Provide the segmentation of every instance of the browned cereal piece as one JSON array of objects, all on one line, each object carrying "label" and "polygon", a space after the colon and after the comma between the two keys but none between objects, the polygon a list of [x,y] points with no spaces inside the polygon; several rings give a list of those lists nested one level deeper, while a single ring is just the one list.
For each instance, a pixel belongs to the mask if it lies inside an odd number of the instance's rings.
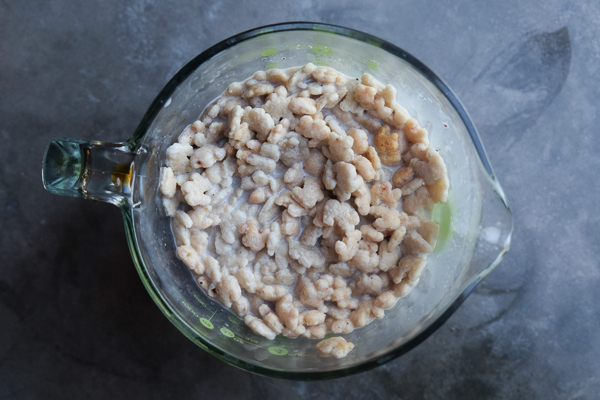
[{"label": "browned cereal piece", "polygon": [[446,203],[448,198],[449,183],[448,178],[445,176],[436,181],[433,185],[425,185],[428,190],[433,202],[438,203]]},{"label": "browned cereal piece", "polygon": [[374,137],[374,141],[375,147],[378,152],[383,153],[392,152],[398,150],[399,145],[398,141],[399,137],[397,133],[390,133],[390,127],[387,125],[383,125],[378,131]]},{"label": "browned cereal piece", "polygon": [[366,153],[365,152],[365,157],[370,161],[375,171],[381,169],[381,162],[377,152],[374,147],[370,146],[369,146]]}]

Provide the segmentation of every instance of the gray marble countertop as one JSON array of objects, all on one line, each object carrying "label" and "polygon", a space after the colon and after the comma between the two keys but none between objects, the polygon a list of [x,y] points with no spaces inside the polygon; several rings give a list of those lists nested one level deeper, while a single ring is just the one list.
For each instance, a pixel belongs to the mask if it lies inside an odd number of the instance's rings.
[{"label": "gray marble countertop", "polygon": [[[206,398],[375,399],[597,399],[600,392],[600,251],[599,190],[600,3],[593,1],[468,0],[406,1],[264,1],[244,4],[237,1],[159,1],[145,0],[89,2],[25,0],[0,0],[0,399]],[[128,138],[161,88],[186,62],[210,46],[238,32],[266,24],[295,20],[309,20],[347,26],[381,37],[407,50],[433,69],[454,90],[472,116],[515,215],[512,251],[444,325],[410,353],[369,372],[325,382],[290,382],[256,376],[223,363],[189,342],[161,313],[143,287],[128,253],[121,214],[113,205],[51,195],[41,186],[40,167],[44,147],[53,136],[116,141]]]}]

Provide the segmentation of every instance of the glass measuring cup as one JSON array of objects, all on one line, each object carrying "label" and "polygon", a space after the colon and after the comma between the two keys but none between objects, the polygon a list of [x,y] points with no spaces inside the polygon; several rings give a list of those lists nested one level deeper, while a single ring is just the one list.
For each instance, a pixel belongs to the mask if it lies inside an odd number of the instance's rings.
[{"label": "glass measuring cup", "polygon": [[[54,139],[48,146],[43,162],[43,185],[52,193],[110,202],[121,208],[132,257],[142,280],[152,298],[171,322],[196,344],[224,361],[253,372],[271,376],[296,379],[323,379],[342,376],[372,368],[404,354],[422,341],[443,323],[465,299],[478,282],[494,268],[508,249],[512,230],[512,217],[502,190],[495,178],[475,129],[462,106],[447,86],[423,64],[399,48],[378,38],[346,28],[312,23],[292,23],[264,27],[242,33],[213,46],[190,62],[167,84],[154,101],[132,137],[123,143],[86,142],[74,139]],[[255,334],[234,314],[211,299],[197,285],[191,273],[177,257],[168,219],[164,214],[158,189],[159,169],[164,160],[166,150],[186,126],[195,121],[205,106],[233,82],[244,80],[258,70],[299,66],[309,62],[330,66],[354,78],[368,71],[381,81],[394,85],[398,90],[398,101],[430,131],[430,140],[446,160],[451,187],[448,204],[435,206],[434,218],[441,226],[440,240],[417,286],[381,319],[344,336],[357,346],[344,359],[321,358],[314,347],[318,341],[303,338],[290,339],[280,336],[271,341]]]}]

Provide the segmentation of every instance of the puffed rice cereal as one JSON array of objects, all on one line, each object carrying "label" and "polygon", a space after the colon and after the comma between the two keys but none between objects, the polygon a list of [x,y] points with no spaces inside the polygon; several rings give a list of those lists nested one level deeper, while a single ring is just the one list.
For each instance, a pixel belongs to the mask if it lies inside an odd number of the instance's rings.
[{"label": "puffed rice cereal", "polygon": [[[166,214],[170,217],[178,256],[194,275],[199,285],[206,293],[234,311],[254,332],[271,340],[278,335],[323,339],[327,332],[346,334],[379,318],[416,285],[437,240],[439,226],[425,218],[427,209],[437,202],[447,202],[449,184],[445,163],[437,150],[429,145],[428,131],[396,101],[396,88],[384,85],[368,74],[354,80],[329,67],[317,67],[310,63],[301,68],[261,70],[244,82],[232,83],[166,151],[166,161],[161,167],[159,186]],[[321,356],[345,357],[355,346],[340,336],[320,341],[315,347]]]}]

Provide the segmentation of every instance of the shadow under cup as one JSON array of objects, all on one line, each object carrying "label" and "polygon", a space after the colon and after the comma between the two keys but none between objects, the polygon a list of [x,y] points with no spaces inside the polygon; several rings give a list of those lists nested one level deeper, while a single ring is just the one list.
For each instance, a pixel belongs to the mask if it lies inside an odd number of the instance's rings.
[{"label": "shadow under cup", "polygon": [[[261,28],[235,36],[207,50],[182,69],[159,95],[128,145],[137,152],[132,168],[131,200],[121,205],[132,255],[145,286],[165,315],[191,340],[220,359],[250,371],[272,376],[296,379],[325,379],[362,371],[384,363],[408,351],[422,341],[446,320],[481,279],[493,269],[508,248],[512,226],[511,215],[500,187],[496,182],[476,132],[465,111],[447,86],[424,65],[397,47],[374,37],[348,29],[317,24],[298,23]],[[385,313],[385,317],[343,336],[356,346],[344,359],[320,357],[315,349],[318,341],[304,338],[289,339],[280,335],[274,340],[268,340],[254,333],[232,312],[211,299],[200,289],[190,271],[175,255],[176,247],[158,190],[159,169],[164,163],[166,150],[186,127],[197,119],[206,105],[222,93],[230,83],[245,80],[258,70],[301,66],[308,62],[334,68],[355,79],[367,71],[384,83],[394,85],[398,90],[398,102],[430,132],[430,144],[438,149],[446,162],[450,184],[449,203],[442,208],[441,230],[445,233],[445,243],[429,256],[427,267],[415,288]]]}]

